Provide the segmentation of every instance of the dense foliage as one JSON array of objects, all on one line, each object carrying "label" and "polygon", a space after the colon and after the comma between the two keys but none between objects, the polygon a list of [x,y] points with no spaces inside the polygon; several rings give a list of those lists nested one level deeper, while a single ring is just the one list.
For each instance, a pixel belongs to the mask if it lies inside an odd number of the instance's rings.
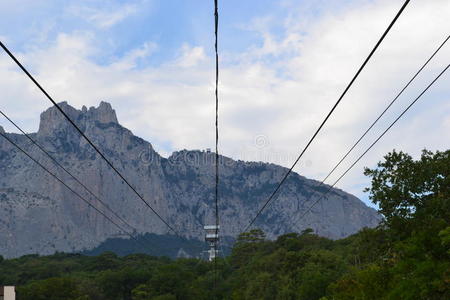
[{"label": "dense foliage", "polygon": [[39,299],[75,300],[130,299],[136,300],[159,299],[281,299],[450,299],[450,151],[433,153],[424,151],[420,160],[415,161],[408,154],[393,151],[374,169],[366,169],[364,173],[372,178],[372,186],[368,190],[372,201],[378,205],[385,220],[378,228],[362,230],[358,233],[345,239],[334,241],[314,235],[311,230],[283,235],[274,241],[267,240],[263,232],[257,229],[243,234],[239,237],[229,257],[217,261],[217,274],[214,270],[214,264],[195,259],[180,259],[174,260],[141,254],[133,254],[121,257],[109,251],[97,256],[85,256],[77,254],[57,254],[45,257],[31,255],[9,260],[0,259],[0,284],[13,284],[18,286],[18,300]]}]

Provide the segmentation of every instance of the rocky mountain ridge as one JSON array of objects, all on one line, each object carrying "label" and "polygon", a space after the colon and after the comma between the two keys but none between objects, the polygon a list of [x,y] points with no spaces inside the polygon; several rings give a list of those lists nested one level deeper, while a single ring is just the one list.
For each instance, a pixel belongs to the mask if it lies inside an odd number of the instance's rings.
[{"label": "rocky mountain ridge", "polygon": [[[64,102],[60,106],[101,150],[157,212],[187,238],[203,239],[203,224],[211,221],[214,195],[214,155],[206,151],[179,151],[166,158],[159,155],[150,144],[120,125],[110,104],[103,102],[97,107],[76,109]],[[48,254],[57,251],[77,251],[94,248],[108,238],[122,236],[115,227],[80,200],[16,149],[4,139],[0,139],[0,256],[13,257],[30,253]],[[141,233],[168,234],[168,229],[132,192],[64,118],[54,106],[41,114],[39,131],[30,135],[97,195]],[[366,226],[371,227],[379,223],[380,218],[376,211],[366,206],[356,197],[338,189],[333,189],[328,198],[307,214],[297,228],[291,220],[323,194],[327,186],[318,187],[318,182],[306,178],[295,173],[290,176],[277,199],[263,214],[256,225],[266,231],[269,237],[292,231],[298,231],[311,226],[318,234],[333,238],[340,238],[353,233]],[[221,156],[219,161],[221,170],[220,201],[221,234],[226,237],[234,237],[248,222],[279,181],[286,169],[277,165],[258,162],[244,162]],[[81,194],[99,207],[96,201],[22,135],[7,132],[7,135]],[[315,190],[317,195],[306,201]]]}]

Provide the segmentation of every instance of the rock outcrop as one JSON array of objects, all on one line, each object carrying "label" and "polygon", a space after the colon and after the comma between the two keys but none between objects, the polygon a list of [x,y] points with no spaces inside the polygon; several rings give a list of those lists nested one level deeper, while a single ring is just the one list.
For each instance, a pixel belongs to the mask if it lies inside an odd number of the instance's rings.
[{"label": "rock outcrop", "polygon": [[[191,151],[185,150],[173,153],[169,158],[164,158],[154,151],[151,144],[136,136],[119,124],[115,113],[110,104],[103,102],[96,108],[77,110],[64,102],[60,104],[64,110],[156,211],[185,237],[203,239],[203,224],[212,222],[214,191],[214,154],[204,151]],[[111,224],[6,141],[0,136],[0,256],[13,257],[31,253],[47,254],[56,251],[76,251],[93,248],[106,239],[123,235]],[[140,233],[166,234],[169,230],[111,169],[54,107],[53,107],[42,113],[38,132],[31,135],[60,162]],[[380,219],[376,211],[366,206],[357,198],[336,188],[295,226],[293,220],[323,194],[327,186],[318,187],[318,182],[293,173],[281,191],[277,199],[263,214],[256,225],[266,231],[271,238],[290,231],[297,231],[310,227],[323,236],[340,238],[351,234],[366,226],[371,227],[377,225]],[[242,230],[280,180],[286,169],[273,164],[237,161],[221,156],[220,213],[221,235],[232,238]],[[57,167],[22,135],[6,134],[78,192],[103,210],[102,206],[63,171]]]}]

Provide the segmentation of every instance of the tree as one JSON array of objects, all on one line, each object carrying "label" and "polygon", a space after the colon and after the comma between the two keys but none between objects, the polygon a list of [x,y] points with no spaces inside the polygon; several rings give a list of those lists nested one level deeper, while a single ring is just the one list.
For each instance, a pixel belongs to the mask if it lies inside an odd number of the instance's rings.
[{"label": "tree", "polygon": [[442,246],[447,250],[447,254],[449,254],[450,256],[450,226],[444,229],[439,232],[439,238],[440,236]]},{"label": "tree", "polygon": [[118,257],[115,253],[107,251],[108,252],[104,252],[98,256],[93,258],[93,261],[90,266],[92,270],[103,270],[114,269],[118,267],[119,266],[119,262]]},{"label": "tree", "polygon": [[365,190],[370,192],[370,200],[379,206],[379,210],[385,219],[385,223],[388,227],[401,233],[409,234],[411,229],[409,220],[423,221],[432,218],[441,218],[446,221],[450,220],[450,201],[448,200],[450,196],[450,150],[435,153],[425,150],[422,153],[420,160],[414,161],[410,155],[402,152],[398,152],[394,151],[385,156],[385,160],[378,163],[377,168],[373,169],[366,168],[364,173],[372,178],[372,183],[371,187]]},{"label": "tree", "polygon": [[262,249],[266,245],[265,241],[265,234],[262,230],[258,229],[253,229],[252,231],[246,232],[240,234],[233,248],[232,253],[231,260],[233,265],[237,267],[243,266],[248,263],[248,262],[256,252]]},{"label": "tree", "polygon": [[56,300],[74,300],[81,299],[84,295],[78,290],[76,281],[72,279],[68,278],[52,278],[44,280],[37,281],[23,287],[19,287],[17,292],[18,294],[18,298],[24,300],[45,300],[49,299]]},{"label": "tree", "polygon": [[[371,201],[379,206],[379,210],[384,216],[383,226],[377,230],[383,234],[369,235],[378,239],[378,249],[385,249],[385,254],[373,258],[374,251],[368,251],[370,264],[347,275],[333,285],[334,299],[450,299],[449,277],[450,259],[448,248],[448,234],[447,229],[450,225],[450,151],[432,153],[424,150],[419,160],[415,160],[409,155],[395,150],[384,157],[384,161],[378,163],[375,169],[365,169],[365,174],[372,178],[372,184],[369,189]],[[363,245],[368,245],[374,241],[373,237],[370,241],[363,241]]]},{"label": "tree", "polygon": [[144,283],[148,281],[152,274],[148,271],[143,270],[134,268],[127,267],[119,270],[108,270],[101,273],[98,277],[98,282],[102,289],[105,296],[110,300],[132,300],[132,290],[139,285]]},{"label": "tree", "polygon": [[248,243],[256,243],[265,241],[266,236],[264,232],[260,229],[252,229],[251,231],[242,233],[238,236],[237,243],[237,244]]}]

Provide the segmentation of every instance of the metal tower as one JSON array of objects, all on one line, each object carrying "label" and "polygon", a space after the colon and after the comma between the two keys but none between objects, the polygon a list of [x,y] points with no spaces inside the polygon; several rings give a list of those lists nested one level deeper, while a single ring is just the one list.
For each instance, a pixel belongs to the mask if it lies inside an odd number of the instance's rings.
[{"label": "metal tower", "polygon": [[217,247],[219,239],[219,234],[218,234],[220,227],[220,225],[206,225],[205,227],[204,225],[205,232],[206,230],[205,241],[209,243],[210,249],[208,250],[209,256],[209,261],[213,261],[218,255],[218,251]]}]

